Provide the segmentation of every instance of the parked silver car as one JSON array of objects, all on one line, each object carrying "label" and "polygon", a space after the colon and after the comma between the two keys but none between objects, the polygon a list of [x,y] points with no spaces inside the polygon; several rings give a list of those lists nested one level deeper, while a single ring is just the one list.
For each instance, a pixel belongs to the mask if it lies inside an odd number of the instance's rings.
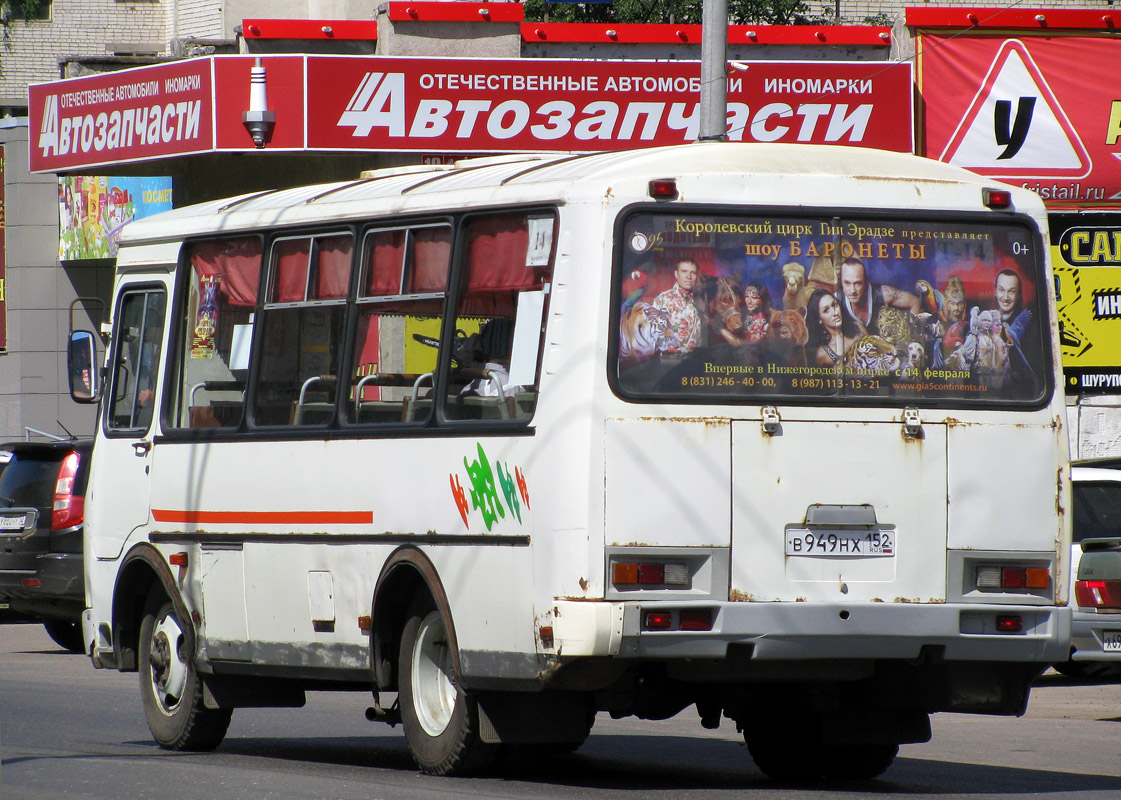
[{"label": "parked silver car", "polygon": [[1103,570],[1110,561],[1115,561],[1121,571],[1121,459],[1072,461],[1073,535],[1071,566],[1070,603],[1073,610],[1071,659],[1054,666],[1056,670],[1070,677],[1121,676],[1121,594],[1107,586],[1095,587],[1092,572],[1099,572],[1100,583],[1105,583]]}]

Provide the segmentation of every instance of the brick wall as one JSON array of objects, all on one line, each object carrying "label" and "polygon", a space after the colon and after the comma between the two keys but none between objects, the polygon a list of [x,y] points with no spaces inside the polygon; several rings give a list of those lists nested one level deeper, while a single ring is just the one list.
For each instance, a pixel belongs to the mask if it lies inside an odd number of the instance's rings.
[{"label": "brick wall", "polygon": [[59,79],[59,58],[74,56],[105,57],[120,52],[135,54],[139,46],[147,52],[163,55],[168,52],[165,2],[161,0],[53,0],[51,19],[31,22],[14,20],[0,30],[0,106],[24,106],[26,102],[27,84]]},{"label": "brick wall", "polygon": [[229,38],[230,32],[223,31],[223,10],[220,4],[210,0],[179,0],[177,20],[175,27],[175,36],[180,39],[214,39]]}]

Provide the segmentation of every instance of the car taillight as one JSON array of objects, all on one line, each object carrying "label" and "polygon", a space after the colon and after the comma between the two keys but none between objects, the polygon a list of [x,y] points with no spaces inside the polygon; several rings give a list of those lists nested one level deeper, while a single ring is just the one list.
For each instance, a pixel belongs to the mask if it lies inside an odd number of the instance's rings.
[{"label": "car taillight", "polygon": [[1075,595],[1078,605],[1082,607],[1103,608],[1121,608],[1121,580],[1077,580],[1075,586]]},{"label": "car taillight", "polygon": [[81,456],[76,452],[71,452],[62,461],[53,497],[52,516],[52,530],[56,531],[71,528],[82,523],[84,516],[84,497],[73,493]]}]

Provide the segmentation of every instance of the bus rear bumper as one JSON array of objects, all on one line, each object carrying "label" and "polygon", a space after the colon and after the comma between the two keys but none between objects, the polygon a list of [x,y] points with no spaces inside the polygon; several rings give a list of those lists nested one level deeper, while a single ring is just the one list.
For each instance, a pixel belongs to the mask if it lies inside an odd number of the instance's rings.
[{"label": "bus rear bumper", "polygon": [[[739,657],[761,662],[821,659],[996,661],[1049,663],[1066,660],[1069,653],[1071,613],[1064,607],[981,604],[857,603],[730,603],[600,602],[558,601],[555,631],[557,654],[668,660],[728,658],[731,646]],[[682,630],[683,611],[711,612],[711,630]],[[698,616],[691,613],[688,625],[696,628]]]}]

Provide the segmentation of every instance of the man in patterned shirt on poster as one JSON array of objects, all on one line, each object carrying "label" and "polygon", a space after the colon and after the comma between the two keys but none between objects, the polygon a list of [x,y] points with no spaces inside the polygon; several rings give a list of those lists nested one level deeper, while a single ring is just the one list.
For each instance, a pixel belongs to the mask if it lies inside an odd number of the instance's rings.
[{"label": "man in patterned shirt on poster", "polygon": [[679,261],[674,271],[675,285],[655,296],[652,306],[665,312],[669,319],[669,325],[660,354],[663,359],[683,358],[702,344],[702,319],[696,305],[694,290],[698,280],[699,268],[695,261],[687,259]]}]

